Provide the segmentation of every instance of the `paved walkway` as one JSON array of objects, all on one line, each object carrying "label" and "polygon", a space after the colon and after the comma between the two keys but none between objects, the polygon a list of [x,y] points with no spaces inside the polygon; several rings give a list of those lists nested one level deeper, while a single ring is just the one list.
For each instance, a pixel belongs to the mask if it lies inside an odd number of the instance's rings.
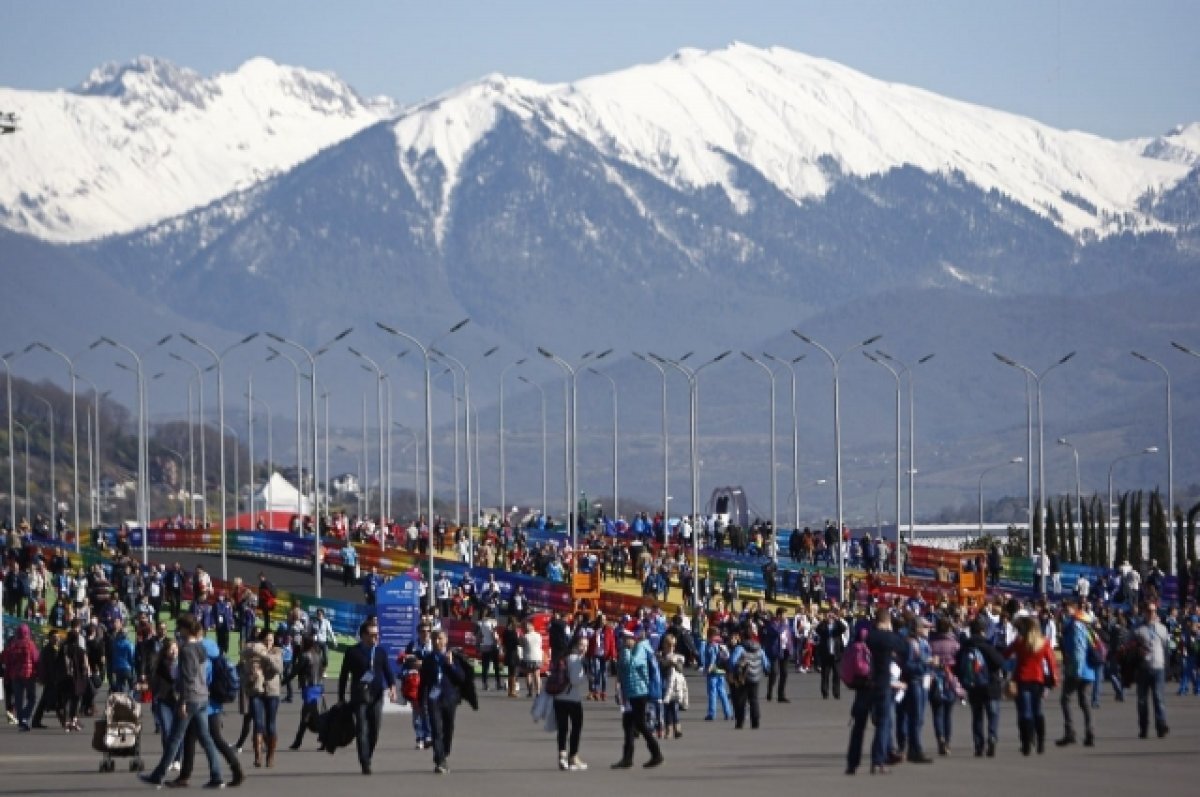
[{"label": "paved walkway", "polygon": [[[821,701],[814,675],[793,675],[789,680],[790,704],[764,703],[762,729],[735,731],[730,722],[703,722],[704,690],[699,678],[689,677],[693,706],[684,715],[684,738],[662,742],[667,764],[655,771],[611,771],[608,765],[620,756],[619,713],[613,704],[586,703],[582,757],[592,765],[588,772],[564,773],[555,769],[555,741],[528,718],[529,699],[508,699],[494,692],[482,693],[479,713],[462,706],[449,776],[434,776],[429,751],[414,751],[408,714],[388,714],[371,781],[360,776],[352,746],[332,756],[317,752],[311,735],[303,753],[285,751],[298,719],[298,704],[282,706],[280,750],[275,770],[254,770],[248,748],[243,758],[250,778],[243,788],[256,794],[323,797],[335,793],[393,793],[419,789],[433,795],[560,795],[569,778],[572,795],[609,797],[623,788],[629,794],[661,793],[729,797],[752,786],[754,794],[786,794],[801,788],[817,794],[962,795],[1140,794],[1156,788],[1163,796],[1193,793],[1200,736],[1200,697],[1167,698],[1171,733],[1167,739],[1137,740],[1134,702],[1114,703],[1107,689],[1102,709],[1096,713],[1098,747],[1050,748],[1044,756],[1022,757],[1016,749],[1013,705],[1001,706],[1002,736],[997,759],[976,759],[969,755],[969,714],[964,708],[955,711],[954,755],[929,766],[901,765],[888,777],[871,777],[863,769],[853,781],[843,775],[849,701]],[[14,727],[0,725],[0,795],[136,793],[148,790],[128,770],[98,774],[99,755],[90,750],[90,721],[85,735],[48,731],[19,734]],[[1047,711],[1049,736],[1062,732],[1056,693]],[[148,724],[142,744],[153,766],[160,743]],[[236,734],[241,719],[233,715],[226,723],[226,738]],[[932,728],[927,724],[924,735],[927,749],[933,749]],[[648,756],[640,745],[636,756],[639,764]]]}]

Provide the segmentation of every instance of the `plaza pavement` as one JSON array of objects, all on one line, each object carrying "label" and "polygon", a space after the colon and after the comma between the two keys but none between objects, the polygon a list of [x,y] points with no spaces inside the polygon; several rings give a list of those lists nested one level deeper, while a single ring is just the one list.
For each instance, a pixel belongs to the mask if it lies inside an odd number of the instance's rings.
[{"label": "plaza pavement", "polygon": [[[1137,740],[1135,702],[1115,703],[1108,688],[1096,717],[1097,747],[1057,749],[1052,743],[1044,756],[1021,757],[1017,749],[1013,705],[1003,704],[1001,741],[996,759],[976,759],[970,754],[969,711],[956,708],[953,755],[930,766],[900,765],[887,777],[869,775],[865,766],[854,779],[843,775],[850,700],[820,700],[817,676],[793,674],[789,680],[790,704],[764,703],[761,729],[734,731],[731,722],[702,722],[705,699],[702,679],[690,674],[691,709],[684,713],[684,737],[661,742],[667,763],[652,772],[639,767],[648,756],[639,741],[634,770],[612,771],[608,766],[619,757],[621,738],[618,709],[612,704],[586,703],[581,756],[592,766],[585,773],[556,770],[556,741],[529,718],[530,700],[482,691],[480,711],[460,707],[450,775],[433,775],[430,751],[414,751],[409,714],[387,713],[371,779],[360,774],[352,745],[332,756],[315,751],[316,740],[309,734],[303,752],[287,751],[298,720],[299,704],[281,706],[279,751],[275,769],[253,769],[249,747],[242,757],[248,776],[243,792],[294,797],[328,797],[335,794],[404,793],[419,789],[425,794],[488,797],[561,794],[569,780],[572,797],[658,794],[724,797],[794,793],[920,795],[1061,795],[1156,794],[1168,797],[1195,793],[1200,727],[1200,697],[1168,697],[1170,735],[1165,739]],[[98,773],[99,754],[90,750],[91,720],[85,720],[87,732],[67,735],[56,729],[20,734],[11,726],[0,726],[0,795],[135,794],[149,790],[119,761],[115,773]],[[161,743],[147,714],[142,746],[150,768],[155,764]],[[1052,740],[1062,733],[1056,692],[1047,710],[1048,735]],[[234,713],[225,720],[225,738],[235,738],[241,719]],[[928,752],[936,750],[930,724],[922,735]],[[204,782],[203,753],[192,788]]]}]

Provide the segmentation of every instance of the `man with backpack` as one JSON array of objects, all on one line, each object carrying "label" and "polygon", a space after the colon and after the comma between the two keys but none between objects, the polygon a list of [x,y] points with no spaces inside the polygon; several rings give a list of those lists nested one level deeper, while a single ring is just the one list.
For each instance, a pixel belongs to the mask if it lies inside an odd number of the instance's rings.
[{"label": "man with backpack", "polygon": [[748,706],[752,729],[758,729],[760,722],[760,713],[758,697],[759,684],[764,674],[770,670],[770,664],[753,632],[752,628],[735,629],[731,636],[732,647],[729,663],[729,676],[732,688],[732,699],[735,721],[735,729],[743,729]]},{"label": "man with backpack", "polygon": [[871,774],[885,774],[889,772],[888,766],[899,761],[890,756],[889,748],[893,734],[894,702],[891,666],[904,660],[907,655],[907,642],[893,631],[891,615],[886,607],[876,608],[874,624],[869,627],[864,624],[855,632],[855,640],[846,655],[849,663],[869,663],[869,676],[860,671],[846,684],[855,690],[855,699],[851,709],[852,725],[847,756],[846,775],[854,775],[861,761],[863,740],[868,719],[874,719],[875,729],[871,752]]},{"label": "man with backpack", "polygon": [[[221,719],[225,706],[236,701],[241,682],[236,670],[213,640],[205,638],[201,643],[208,658],[209,696],[207,718],[208,729],[214,745],[230,767],[233,777],[226,785],[235,788],[244,782],[244,773],[236,753],[223,737]],[[180,772],[176,780],[166,783],[168,787],[177,788],[186,787],[193,769],[198,735],[194,727],[188,730],[185,740]]]},{"label": "man with backpack", "polygon": [[1064,722],[1064,736],[1055,742],[1057,746],[1064,747],[1076,743],[1070,704],[1072,697],[1077,699],[1084,719],[1085,729],[1084,746],[1090,747],[1094,745],[1094,737],[1090,706],[1090,698],[1094,682],[1098,676],[1096,667],[1103,664],[1104,656],[1097,651],[1095,633],[1091,627],[1094,620],[1084,604],[1080,603],[1072,610],[1068,610],[1064,617],[1062,640],[1060,645],[1063,661],[1064,682],[1060,701]]},{"label": "man with backpack", "polygon": [[729,659],[729,650],[724,644],[717,628],[713,627],[709,631],[709,638],[701,653],[701,667],[705,674],[708,700],[707,712],[703,720],[710,721],[714,720],[717,702],[721,706],[725,720],[729,720],[733,713],[728,693],[726,675]]},{"label": "man with backpack", "polygon": [[[977,616],[970,624],[970,635],[963,642],[958,653],[957,676],[960,684],[966,692],[972,716],[972,729],[975,757],[983,756],[994,757],[998,738],[1000,702],[1005,659],[987,638],[987,620]],[[987,733],[985,738],[984,729],[985,714],[987,721]]]}]

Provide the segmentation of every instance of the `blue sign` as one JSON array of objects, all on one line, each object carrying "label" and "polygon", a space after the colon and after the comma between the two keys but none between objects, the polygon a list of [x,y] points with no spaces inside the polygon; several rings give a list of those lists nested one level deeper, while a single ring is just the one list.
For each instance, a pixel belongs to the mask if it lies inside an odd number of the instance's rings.
[{"label": "blue sign", "polygon": [[380,629],[380,642],[390,651],[399,655],[416,637],[417,626],[420,618],[420,603],[418,582],[411,577],[402,575],[386,582],[379,589],[376,603],[377,617]]}]

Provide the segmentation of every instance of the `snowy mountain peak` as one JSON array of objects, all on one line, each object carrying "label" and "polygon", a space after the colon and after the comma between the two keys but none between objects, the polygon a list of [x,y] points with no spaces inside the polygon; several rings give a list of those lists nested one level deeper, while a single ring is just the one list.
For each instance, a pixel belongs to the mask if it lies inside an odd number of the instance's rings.
[{"label": "snowy mountain peak", "polygon": [[119,98],[126,102],[159,99],[163,97],[178,97],[201,107],[207,93],[204,78],[193,70],[177,66],[170,61],[143,55],[127,63],[110,62],[94,69],[74,93],[86,96],[102,96]]},{"label": "snowy mountain peak", "polygon": [[80,241],[131,231],[196,208],[290,168],[369,125],[395,115],[397,108],[391,100],[365,100],[334,75],[278,64],[266,58],[251,59],[232,72],[206,77],[165,60],[142,56],[128,63],[99,66],[75,91],[35,92],[0,88],[0,106],[20,112],[24,132],[0,148],[0,226],[55,241]]},{"label": "snowy mountain peak", "polygon": [[664,60],[566,84],[549,85],[493,75],[406,112],[394,126],[402,167],[432,155],[444,165],[447,175],[439,197],[423,197],[445,215],[461,167],[474,145],[494,127],[501,107],[521,118],[537,117],[554,136],[573,134],[607,155],[644,169],[677,188],[722,187],[736,207],[750,211],[735,182],[729,156],[751,165],[796,202],[823,197],[831,185],[823,163],[832,158],[846,175],[867,176],[908,164],[934,173],[958,172],[985,190],[997,189],[1069,232],[1110,233],[1120,225],[1148,228],[1158,223],[1136,211],[1139,196],[1174,184],[1186,174],[1186,164],[1175,158],[1165,159],[1085,133],[1061,131],[1023,117],[946,98],[918,88],[881,81],[837,63],[777,47],[766,49],[736,42],[718,51],[680,50]]}]

